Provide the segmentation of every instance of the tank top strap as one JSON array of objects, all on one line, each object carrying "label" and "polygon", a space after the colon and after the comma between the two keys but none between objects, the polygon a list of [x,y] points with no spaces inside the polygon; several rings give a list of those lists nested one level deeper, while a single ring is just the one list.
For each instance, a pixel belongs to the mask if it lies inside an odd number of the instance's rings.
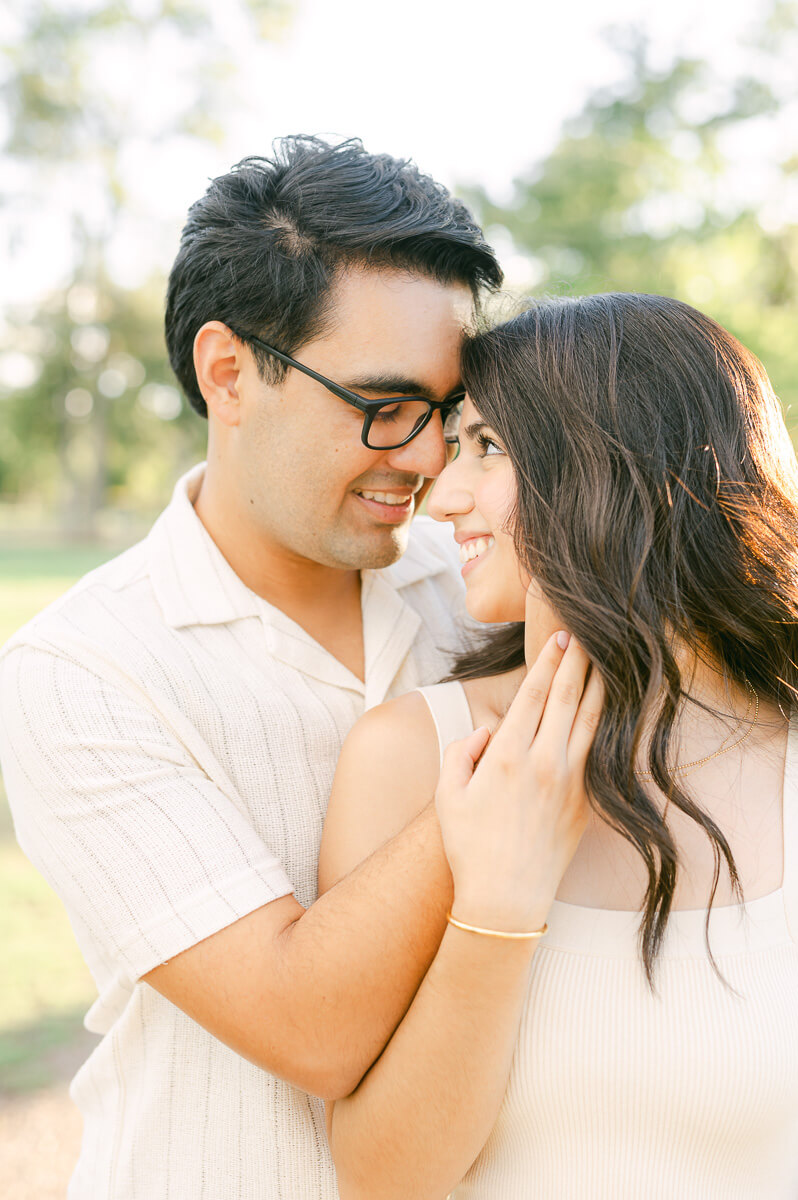
[{"label": "tank top strap", "polygon": [[464,688],[459,681],[452,681],[417,689],[424,698],[430,710],[437,731],[441,761],[446,748],[451,742],[468,736],[474,729],[473,720]]},{"label": "tank top strap", "polygon": [[786,916],[793,940],[798,942],[798,708],[791,715],[785,763],[783,791],[783,891]]}]

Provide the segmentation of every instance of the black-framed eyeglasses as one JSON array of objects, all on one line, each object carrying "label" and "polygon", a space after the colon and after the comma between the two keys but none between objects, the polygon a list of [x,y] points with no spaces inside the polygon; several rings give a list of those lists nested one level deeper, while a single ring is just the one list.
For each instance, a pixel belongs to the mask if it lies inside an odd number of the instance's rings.
[{"label": "black-framed eyeglasses", "polygon": [[233,335],[246,344],[253,344],[285,364],[294,368],[323,385],[330,392],[359,410],[364,416],[361,439],[366,447],[377,450],[394,449],[405,445],[415,438],[427,425],[435,412],[440,411],[449,458],[456,455],[460,413],[465,393],[461,392],[439,401],[417,396],[404,396],[382,399],[366,399],[333,381],[253,335],[243,333],[228,325]]}]

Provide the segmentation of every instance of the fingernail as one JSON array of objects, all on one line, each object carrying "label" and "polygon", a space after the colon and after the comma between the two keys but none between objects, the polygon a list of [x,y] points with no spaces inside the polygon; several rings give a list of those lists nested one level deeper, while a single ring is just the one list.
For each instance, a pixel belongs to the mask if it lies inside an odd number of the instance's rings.
[{"label": "fingernail", "polygon": [[565,631],[559,631],[556,636],[557,645],[564,650],[567,648],[570,640],[570,634]]}]

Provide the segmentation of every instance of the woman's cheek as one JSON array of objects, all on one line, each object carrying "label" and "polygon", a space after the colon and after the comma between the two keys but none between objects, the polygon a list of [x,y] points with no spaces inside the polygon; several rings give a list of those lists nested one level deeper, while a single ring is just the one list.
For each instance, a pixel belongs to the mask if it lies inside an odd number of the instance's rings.
[{"label": "woman's cheek", "polygon": [[482,578],[468,580],[466,588],[466,608],[470,615],[476,620],[482,623],[504,623],[524,620],[525,590],[521,587],[516,573],[512,574],[497,568],[501,568],[502,564],[498,563],[489,564],[485,563]]}]

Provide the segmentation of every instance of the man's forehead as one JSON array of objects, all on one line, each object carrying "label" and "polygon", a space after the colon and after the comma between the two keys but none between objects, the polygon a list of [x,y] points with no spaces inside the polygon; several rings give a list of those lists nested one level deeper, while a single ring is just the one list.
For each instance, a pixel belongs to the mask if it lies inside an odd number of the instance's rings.
[{"label": "man's forehead", "polygon": [[461,337],[463,329],[474,320],[474,297],[467,284],[455,282],[446,283],[429,276],[402,270],[376,268],[351,270],[342,273],[332,286],[329,299],[330,331],[337,329],[353,333],[365,326],[388,335],[395,324],[420,327],[431,324],[451,326]]},{"label": "man's forehead", "polygon": [[460,353],[465,332],[474,318],[474,301],[466,285],[448,284],[402,272],[371,271],[342,284],[324,330],[308,347],[303,357],[318,355],[339,383],[354,390],[444,396],[457,387],[460,375]]},{"label": "man's forehead", "polygon": [[375,342],[353,354],[338,372],[337,381],[352,391],[405,395],[422,395],[440,399],[460,388],[460,350],[461,334],[456,341],[442,341],[434,346],[404,345],[388,347]]}]

